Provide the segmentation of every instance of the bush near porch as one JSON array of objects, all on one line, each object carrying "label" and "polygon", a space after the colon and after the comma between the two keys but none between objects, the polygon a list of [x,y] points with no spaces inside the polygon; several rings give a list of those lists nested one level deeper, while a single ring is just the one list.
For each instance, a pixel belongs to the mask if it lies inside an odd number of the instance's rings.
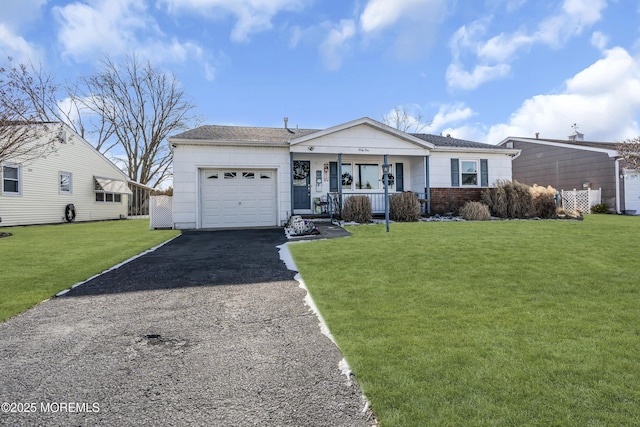
[{"label": "bush near porch", "polygon": [[0,238],[0,259],[2,263],[0,278],[0,321],[3,321],[80,282],[179,234],[178,230],[149,230],[149,220],[135,220],[77,223],[43,226],[13,227],[1,228],[1,232],[12,233],[10,237]]},{"label": "bush near porch", "polygon": [[348,227],[353,237],[290,245],[298,270],[383,426],[464,425],[640,425],[640,310],[640,289],[637,278],[637,243],[640,239],[639,218],[596,215],[585,217],[584,221],[516,221],[395,223],[387,234],[383,225]]}]

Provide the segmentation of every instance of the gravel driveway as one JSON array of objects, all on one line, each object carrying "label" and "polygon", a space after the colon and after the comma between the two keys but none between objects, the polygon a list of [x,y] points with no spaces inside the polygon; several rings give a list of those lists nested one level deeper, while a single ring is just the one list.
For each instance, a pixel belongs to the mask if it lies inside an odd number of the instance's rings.
[{"label": "gravel driveway", "polygon": [[304,304],[305,293],[279,258],[276,246],[285,242],[281,229],[186,232],[168,244],[18,316],[0,324],[0,425],[100,426],[151,425],[176,426],[196,425],[207,426],[365,426],[371,424],[359,386],[339,371],[340,351],[321,333],[317,319]]}]

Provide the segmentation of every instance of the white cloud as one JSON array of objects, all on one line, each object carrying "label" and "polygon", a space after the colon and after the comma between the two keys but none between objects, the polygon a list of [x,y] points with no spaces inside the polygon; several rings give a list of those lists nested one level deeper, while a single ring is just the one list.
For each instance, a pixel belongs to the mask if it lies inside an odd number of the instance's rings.
[{"label": "white cloud", "polygon": [[359,18],[359,27],[365,35],[374,37],[383,31],[393,28],[395,35],[395,40],[393,45],[394,53],[401,58],[412,59],[420,55],[434,43],[438,26],[446,16],[447,4],[446,0],[369,0]]},{"label": "white cloud", "polygon": [[595,47],[600,50],[605,50],[607,45],[609,41],[609,38],[603,33],[599,31],[595,31],[592,35],[591,40],[591,44]]},{"label": "white cloud", "polygon": [[221,12],[232,15],[236,18],[236,23],[231,33],[231,40],[238,42],[247,42],[252,34],[273,28],[271,20],[280,12],[301,10],[309,0],[163,0],[162,3],[166,4],[171,13],[182,11],[215,16]]},{"label": "white cloud", "polygon": [[[94,0],[90,3],[76,2],[52,9],[60,25],[58,38],[63,48],[64,55],[78,62],[90,62],[103,55],[116,56],[135,52],[138,57],[150,60],[154,63],[184,63],[191,59],[202,62],[204,55],[202,47],[195,43],[167,37],[162,31],[158,23],[148,9],[146,0]],[[203,73],[208,80],[215,75],[210,68],[205,67]]]},{"label": "white cloud", "polygon": [[449,104],[441,105],[437,114],[433,118],[428,128],[430,132],[439,132],[443,127],[452,123],[457,123],[466,120],[475,115],[474,111],[470,108],[460,103],[451,105]]},{"label": "white cloud", "polygon": [[36,20],[41,16],[42,8],[48,0],[24,0],[22,1],[2,1],[0,17],[0,52],[2,52],[2,57],[0,61],[6,60],[7,56],[11,56],[18,63],[39,62],[41,55],[38,47],[30,43],[16,31],[23,25]]},{"label": "white cloud", "polygon": [[34,63],[38,62],[39,54],[37,48],[33,46],[22,37],[16,34],[4,24],[0,24],[0,51],[2,51],[2,57],[0,61],[5,61],[9,55],[14,58],[15,63],[20,63],[25,64],[30,62]]},{"label": "white cloud", "polygon": [[[556,14],[549,16],[539,23],[535,31],[529,32],[523,29],[510,34],[502,33],[485,41],[480,40],[486,32],[489,21],[485,20],[478,20],[471,23],[469,27],[463,26],[455,33],[451,40],[450,45],[453,61],[447,73],[447,82],[451,88],[474,89],[484,82],[506,76],[506,65],[520,52],[536,44],[541,44],[556,48],[566,43],[571,37],[581,34],[584,28],[591,26],[601,19],[602,11],[607,7],[606,0],[565,0]],[[465,71],[461,61],[462,52],[469,52],[478,59],[479,64],[475,65],[472,73]],[[467,78],[458,78],[465,75],[475,77],[474,81],[480,84],[469,84]]]},{"label": "white cloud", "polygon": [[518,110],[511,115],[509,122],[492,126],[484,139],[488,143],[497,143],[509,136],[532,136],[538,131],[543,138],[564,139],[571,133],[571,125],[576,122],[587,140],[613,141],[622,140],[640,134],[640,126],[637,119],[640,112],[640,62],[619,46],[605,52],[604,57],[566,81],[565,89],[562,93],[535,96],[525,101]]},{"label": "white cloud", "polygon": [[24,23],[33,21],[41,16],[42,8],[49,0],[25,0],[17,1],[5,0],[1,2],[2,13],[0,16],[0,22],[4,22],[5,24],[14,28]]},{"label": "white cloud", "polygon": [[500,79],[508,75],[510,71],[510,66],[506,64],[500,64],[492,66],[486,65],[477,65],[471,73],[465,70],[459,65],[455,63],[451,63],[447,69],[446,74],[446,78],[447,82],[450,87],[468,90],[474,89],[489,81]]},{"label": "white cloud", "polygon": [[143,0],[97,0],[90,4],[76,2],[60,7],[55,7],[53,10],[60,23],[61,28],[58,37],[64,49],[64,54],[79,60],[94,56],[96,50],[103,54],[121,54],[136,47],[139,33],[150,28],[154,28],[156,24],[147,17],[146,5]]},{"label": "white cloud", "polygon": [[348,49],[348,42],[356,33],[354,20],[341,20],[339,24],[334,26],[331,26],[326,37],[319,47],[319,51],[325,65],[329,69],[334,70],[340,67],[344,55]]},{"label": "white cloud", "polygon": [[422,7],[427,6],[438,2],[430,0],[396,0],[392,1],[384,0],[369,0],[360,17],[361,28],[366,32],[382,30],[396,23],[402,17],[413,13],[420,10]]}]

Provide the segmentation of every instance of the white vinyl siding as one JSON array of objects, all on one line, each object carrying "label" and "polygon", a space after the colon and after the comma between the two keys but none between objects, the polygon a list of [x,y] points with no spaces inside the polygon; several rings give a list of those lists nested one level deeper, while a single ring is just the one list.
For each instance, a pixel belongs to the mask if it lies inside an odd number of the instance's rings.
[{"label": "white vinyl siding", "polygon": [[505,154],[494,154],[489,151],[475,153],[462,153],[432,152],[429,165],[431,182],[430,183],[431,188],[451,188],[451,158],[458,158],[465,161],[470,160],[476,160],[477,155],[478,167],[478,172],[477,176],[478,182],[477,186],[480,186],[481,181],[480,170],[480,159],[488,159],[488,187],[494,187],[497,180],[512,180],[511,157]]},{"label": "white vinyl siding", "polygon": [[[227,172],[249,172],[258,170],[267,170],[272,171],[276,187],[275,195],[270,196],[276,198],[277,226],[285,223],[291,213],[291,200],[290,189],[291,183],[289,150],[287,146],[261,147],[205,146],[194,145],[178,145],[174,150],[173,164],[174,168],[174,193],[172,205],[174,226],[178,229],[202,228],[202,218],[200,180],[200,170],[219,170],[223,169]],[[218,179],[224,179],[223,173]]]},{"label": "white vinyl siding", "polygon": [[[0,193],[0,227],[18,225],[58,223],[63,222],[66,204],[74,204],[76,211],[76,222],[94,220],[118,219],[122,215],[127,215],[127,196],[122,195],[122,203],[100,203],[95,201],[94,182],[94,175],[109,177],[126,181],[126,176],[114,165],[101,155],[87,142],[71,131],[67,130],[67,144],[56,143],[57,151],[46,156],[22,165],[21,170],[21,197],[12,197]],[[72,174],[71,194],[61,193],[60,171]]]}]

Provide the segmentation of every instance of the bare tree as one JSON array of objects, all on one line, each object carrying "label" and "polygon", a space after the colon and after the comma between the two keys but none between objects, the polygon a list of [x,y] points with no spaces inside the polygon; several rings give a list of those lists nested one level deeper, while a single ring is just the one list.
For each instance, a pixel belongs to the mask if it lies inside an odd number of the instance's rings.
[{"label": "bare tree", "polygon": [[639,171],[640,171],[640,137],[635,138],[626,140],[615,145],[619,155],[623,158],[625,163],[625,167]]},{"label": "bare tree", "polygon": [[382,116],[383,123],[387,125],[408,133],[420,133],[432,123],[430,122],[425,122],[423,116],[419,111],[414,114],[405,106],[397,106],[388,114]]},{"label": "bare tree", "polygon": [[176,131],[185,129],[194,118],[190,113],[195,107],[187,98],[175,76],[163,72],[153,67],[150,62],[141,63],[135,55],[130,55],[123,63],[118,65],[108,58],[101,62],[101,69],[94,74],[82,77],[75,99],[83,109],[89,110],[98,117],[99,126],[92,128],[99,135],[96,145],[99,151],[106,153],[110,150],[123,149],[126,159],[113,159],[121,162],[130,179],[154,187],[161,183],[171,176],[171,152],[165,140],[168,135]]},{"label": "bare tree", "polygon": [[9,57],[7,65],[0,67],[0,161],[7,161],[14,160],[22,162],[29,162],[56,150],[55,142],[59,139],[59,123],[54,123],[50,120],[55,119],[54,109],[56,104],[54,100],[58,87],[50,76],[38,68],[24,64],[14,65]]}]

